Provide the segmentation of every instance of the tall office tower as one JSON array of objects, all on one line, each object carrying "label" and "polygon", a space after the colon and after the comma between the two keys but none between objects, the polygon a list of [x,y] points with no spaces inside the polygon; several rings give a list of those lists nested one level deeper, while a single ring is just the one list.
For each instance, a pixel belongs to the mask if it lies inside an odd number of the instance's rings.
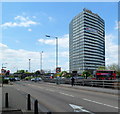
[{"label": "tall office tower", "polygon": [[84,8],[83,11],[73,18],[69,25],[69,68],[70,72],[75,71],[79,72],[77,73],[82,73],[83,71],[88,70],[92,72],[98,68],[100,66],[105,66],[105,27],[104,20],[98,15],[92,12],[91,11]]}]

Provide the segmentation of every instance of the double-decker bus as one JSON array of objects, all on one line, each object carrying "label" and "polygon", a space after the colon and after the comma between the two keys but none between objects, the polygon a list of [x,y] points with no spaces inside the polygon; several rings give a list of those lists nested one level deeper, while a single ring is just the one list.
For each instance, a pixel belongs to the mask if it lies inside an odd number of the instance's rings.
[{"label": "double-decker bus", "polygon": [[116,78],[116,71],[112,70],[96,70],[96,74],[95,75],[97,80],[115,80]]}]

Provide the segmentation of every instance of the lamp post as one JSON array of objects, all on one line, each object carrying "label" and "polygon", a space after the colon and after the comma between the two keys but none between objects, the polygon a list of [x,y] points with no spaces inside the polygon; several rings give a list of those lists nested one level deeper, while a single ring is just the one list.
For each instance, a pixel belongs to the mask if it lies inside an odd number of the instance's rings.
[{"label": "lamp post", "polygon": [[51,36],[49,35],[44,35],[47,37],[51,37],[56,38],[56,69],[58,66],[58,37]]},{"label": "lamp post", "polygon": [[[5,65],[3,64],[8,64],[6,63],[2,63],[2,67],[1,72],[2,74],[2,70],[5,70],[2,68],[7,68],[3,66]],[[3,73],[2,75],[2,88],[3,86]]]},{"label": "lamp post", "polygon": [[44,51],[40,52],[40,67],[42,73],[42,56],[43,52]]},{"label": "lamp post", "polygon": [[29,73],[31,69],[30,68],[30,63],[31,59],[29,59]]}]

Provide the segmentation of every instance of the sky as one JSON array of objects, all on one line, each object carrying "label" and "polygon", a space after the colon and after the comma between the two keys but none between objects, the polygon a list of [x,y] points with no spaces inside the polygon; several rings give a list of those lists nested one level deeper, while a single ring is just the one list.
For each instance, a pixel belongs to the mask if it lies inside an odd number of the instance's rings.
[{"label": "sky", "polygon": [[[21,69],[28,70],[29,68],[29,59],[31,59],[30,63],[31,68],[31,72],[41,69],[41,60],[41,53],[43,50],[42,57],[42,69],[46,70],[47,71],[49,70],[54,71],[56,63],[55,58],[55,52],[56,52],[55,48],[56,44],[55,41],[55,37],[58,37],[59,47],[59,67],[61,67],[63,71],[64,70],[68,71],[69,69],[69,24],[73,17],[83,11],[83,8],[86,8],[90,10],[94,13],[97,13],[100,17],[104,19],[105,23],[105,38],[106,44],[105,42],[106,58],[106,65],[112,64],[114,63],[118,63],[118,3],[116,2],[4,2],[0,5],[2,8],[2,21],[1,26],[2,32],[0,36],[2,40],[0,43],[0,49],[2,49],[2,54],[1,52],[0,59],[1,65],[3,64],[4,66],[12,72],[14,72]],[[45,37],[45,35],[50,35],[51,37],[49,38]]]}]

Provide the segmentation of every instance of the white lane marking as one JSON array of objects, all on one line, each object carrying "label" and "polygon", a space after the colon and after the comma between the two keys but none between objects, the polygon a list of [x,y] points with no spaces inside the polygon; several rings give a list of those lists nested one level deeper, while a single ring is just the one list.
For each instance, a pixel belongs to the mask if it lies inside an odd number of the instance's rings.
[{"label": "white lane marking", "polygon": [[17,88],[18,92],[20,89]]},{"label": "white lane marking", "polygon": [[49,89],[45,89],[52,92],[55,92],[55,90]]},{"label": "white lane marking", "polygon": [[43,89],[42,87],[30,84],[28,84],[28,85],[36,87]]},{"label": "white lane marking", "polygon": [[93,114],[93,113],[87,110],[83,109],[83,107],[76,105],[72,104],[68,104],[74,109],[74,112],[87,112]]},{"label": "white lane marking", "polygon": [[68,96],[73,97],[75,96],[68,94],[61,92],[58,93]]},{"label": "white lane marking", "polygon": [[110,105],[99,102],[91,100],[84,98],[82,99],[84,100],[95,103],[103,105],[114,108],[118,108],[117,109],[119,108],[111,105]]}]

